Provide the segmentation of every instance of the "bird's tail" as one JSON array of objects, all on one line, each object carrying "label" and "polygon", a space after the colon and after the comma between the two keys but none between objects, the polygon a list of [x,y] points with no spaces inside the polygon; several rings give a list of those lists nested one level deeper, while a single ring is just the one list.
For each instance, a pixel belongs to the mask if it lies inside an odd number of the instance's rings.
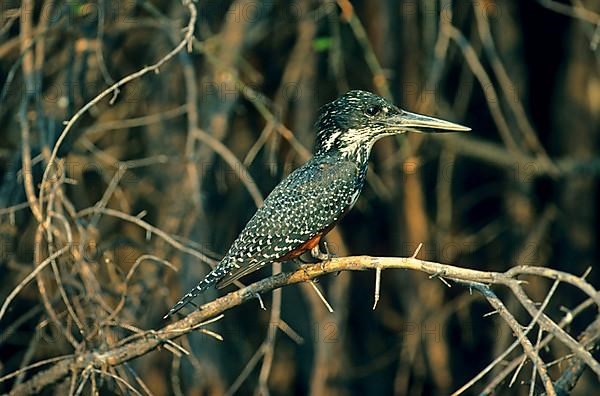
[{"label": "bird's tail", "polygon": [[169,311],[162,319],[166,319],[176,313],[183,308],[189,304],[192,304],[192,300],[202,293],[214,285],[224,276],[218,272],[213,270],[199,283],[179,300]]}]

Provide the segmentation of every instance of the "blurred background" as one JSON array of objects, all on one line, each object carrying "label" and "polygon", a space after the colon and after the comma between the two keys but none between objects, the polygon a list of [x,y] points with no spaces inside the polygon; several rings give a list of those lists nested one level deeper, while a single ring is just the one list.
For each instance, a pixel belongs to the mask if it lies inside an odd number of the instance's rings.
[{"label": "blurred background", "polygon": [[[94,350],[102,351],[141,331],[164,327],[163,314],[222,256],[263,199],[282,178],[310,157],[318,108],[350,89],[366,89],[391,99],[403,109],[436,116],[471,127],[469,134],[408,135],[379,142],[374,148],[367,185],[356,206],[327,238],[332,253],[339,255],[411,256],[421,242],[420,258],[487,271],[504,271],[516,265],[546,266],[581,276],[591,267],[587,280],[598,289],[600,277],[595,264],[599,257],[600,3],[592,0],[422,1],[200,0],[191,5],[177,1],[6,1],[0,3],[0,298],[4,303],[15,287],[21,287],[0,319],[0,377],[42,360]],[[515,340],[511,332],[483,298],[456,283],[450,288],[420,272],[384,270],[379,305],[373,312],[373,272],[347,272],[322,278],[318,284],[335,310],[330,314],[309,285],[295,285],[282,290],[280,317],[272,315],[273,297],[264,294],[265,311],[257,302],[245,303],[207,327],[224,340],[199,331],[176,340],[190,356],[161,348],[100,374],[77,372],[43,389],[43,394],[91,394],[217,395],[225,392],[332,395],[393,394],[450,394],[476,375]],[[29,182],[35,196],[65,121],[116,81],[162,59],[181,42],[185,47],[160,66],[91,104],[59,143],[42,209],[51,208],[50,231],[38,232],[39,213],[30,209],[24,187]],[[503,368],[521,355],[519,348],[466,393],[528,394],[532,364],[526,363],[509,389],[512,372],[502,374]],[[545,311],[557,321],[586,298],[579,290],[560,285]],[[551,343],[541,354],[553,379],[560,377],[569,351],[560,343]],[[53,361],[0,380],[0,391],[6,392],[51,365]],[[575,338],[597,317],[597,309],[582,309],[566,330]],[[507,290],[495,290],[522,325],[531,319]],[[533,301],[542,302],[552,282],[532,277],[526,289]],[[598,378],[587,369],[572,392],[587,396],[598,388]],[[53,253],[58,258],[23,285],[36,266]],[[242,279],[245,284],[271,275],[271,267]],[[223,294],[215,291],[201,296],[199,304]],[[192,21],[193,40],[182,42]]]}]

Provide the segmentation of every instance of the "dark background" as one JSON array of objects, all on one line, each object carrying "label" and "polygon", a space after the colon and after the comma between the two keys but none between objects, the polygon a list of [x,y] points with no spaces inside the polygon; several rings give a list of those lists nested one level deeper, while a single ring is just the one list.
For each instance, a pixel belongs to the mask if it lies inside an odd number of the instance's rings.
[{"label": "dark background", "polygon": [[[600,109],[600,3],[593,1],[355,1],[345,1],[199,1],[193,51],[182,51],[159,69],[125,85],[112,104],[107,97],[85,113],[69,133],[59,152],[66,181],[59,185],[64,197],[57,206],[76,232],[73,249],[81,253],[62,257],[57,264],[63,287],[89,337],[81,336],[67,312],[53,270],[43,270],[47,295],[64,329],[50,321],[35,280],[21,291],[0,322],[0,376],[46,358],[75,353],[65,330],[87,350],[108,348],[137,329],[160,329],[164,312],[209,270],[209,266],[129,221],[110,216],[74,215],[97,204],[135,216],[179,239],[184,245],[215,258],[223,254],[257,207],[246,186],[255,186],[264,197],[286,174],[306,160],[314,139],[313,125],[319,106],[352,89],[366,89],[388,97],[404,109],[437,116],[472,127],[468,134],[416,135],[388,138],[375,146],[367,185],[355,208],[328,237],[330,249],[337,255],[411,256],[421,242],[420,258],[487,271],[503,271],[516,265],[546,266],[580,276],[591,266],[587,280],[598,288],[600,277],[596,269],[600,215],[598,200]],[[510,330],[498,316],[482,316],[492,310],[482,297],[458,285],[448,286],[419,272],[384,270],[380,305],[372,312],[374,279],[372,271],[323,277],[319,285],[336,311],[330,315],[307,284],[283,289],[281,317],[303,340],[302,344],[278,330],[268,385],[271,394],[449,394],[468,381],[514,341]],[[10,0],[0,4],[0,171],[4,176],[0,191],[0,299],[4,299],[33,268],[36,222],[26,205],[22,175],[22,115],[30,127],[34,184],[39,184],[50,151],[64,127],[62,123],[112,83],[160,59],[181,41],[190,13],[179,1],[136,1],[87,3],[45,0],[29,5]],[[193,354],[179,359],[165,349],[154,351],[112,371],[145,393],[136,376],[155,394],[222,394],[233,385],[266,337],[272,297],[265,295],[266,312],[253,302],[234,309],[209,328],[225,337],[222,342],[200,332],[179,340]],[[579,290],[560,285],[546,312],[557,320],[585,298]],[[23,14],[32,17],[35,61],[29,75],[21,46]],[[507,387],[510,376],[498,389],[499,394],[528,393],[531,364],[527,362],[512,388]],[[552,282],[531,278],[527,290],[533,300],[542,302]],[[598,389],[598,378],[586,371],[572,394],[587,395]],[[521,323],[531,320],[507,291],[497,287],[497,292]],[[567,329],[575,338],[598,314],[590,307]],[[238,388],[244,394],[259,388],[261,360]],[[97,379],[100,394],[133,392],[117,381]],[[151,260],[141,264],[127,281],[126,276],[142,253],[170,261],[178,272]],[[541,356],[548,363],[569,353],[560,343],[553,343]],[[68,394],[69,378],[45,393]],[[243,279],[245,285],[271,274],[267,269]],[[491,373],[467,392],[478,392],[495,376]],[[110,315],[124,292],[128,296],[118,314]],[[229,160],[214,149],[220,141],[228,150]],[[9,391],[15,378],[0,382],[0,390]],[[549,369],[553,379],[561,374],[561,363]],[[39,368],[16,378],[21,383]],[[213,139],[195,134],[198,127]],[[81,392],[92,392],[89,381]]]}]

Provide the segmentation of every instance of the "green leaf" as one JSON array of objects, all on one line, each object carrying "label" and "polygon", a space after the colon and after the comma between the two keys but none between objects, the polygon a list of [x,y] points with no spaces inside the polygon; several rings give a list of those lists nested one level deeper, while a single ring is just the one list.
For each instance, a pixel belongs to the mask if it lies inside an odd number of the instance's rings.
[{"label": "green leaf", "polygon": [[332,43],[332,38],[330,37],[320,37],[313,40],[313,47],[316,52],[320,52],[328,50],[331,47]]}]

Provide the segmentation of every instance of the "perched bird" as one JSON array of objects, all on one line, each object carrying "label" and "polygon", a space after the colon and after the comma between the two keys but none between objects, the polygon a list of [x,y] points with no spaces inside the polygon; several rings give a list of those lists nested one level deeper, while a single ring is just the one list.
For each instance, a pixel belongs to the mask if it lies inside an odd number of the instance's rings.
[{"label": "perched bird", "polygon": [[269,263],[287,261],[298,257],[309,250],[316,259],[325,259],[319,248],[319,242],[354,205],[364,185],[370,152],[375,142],[384,136],[413,131],[417,132],[436,131],[467,131],[471,128],[438,119],[401,110],[380,96],[365,91],[353,90],[322,107],[316,125],[316,139],[313,158],[294,171],[276,186],[250,220],[219,264],[194,288],[184,296],[169,312],[165,318],[177,312],[205,290],[214,285],[221,288]]}]

